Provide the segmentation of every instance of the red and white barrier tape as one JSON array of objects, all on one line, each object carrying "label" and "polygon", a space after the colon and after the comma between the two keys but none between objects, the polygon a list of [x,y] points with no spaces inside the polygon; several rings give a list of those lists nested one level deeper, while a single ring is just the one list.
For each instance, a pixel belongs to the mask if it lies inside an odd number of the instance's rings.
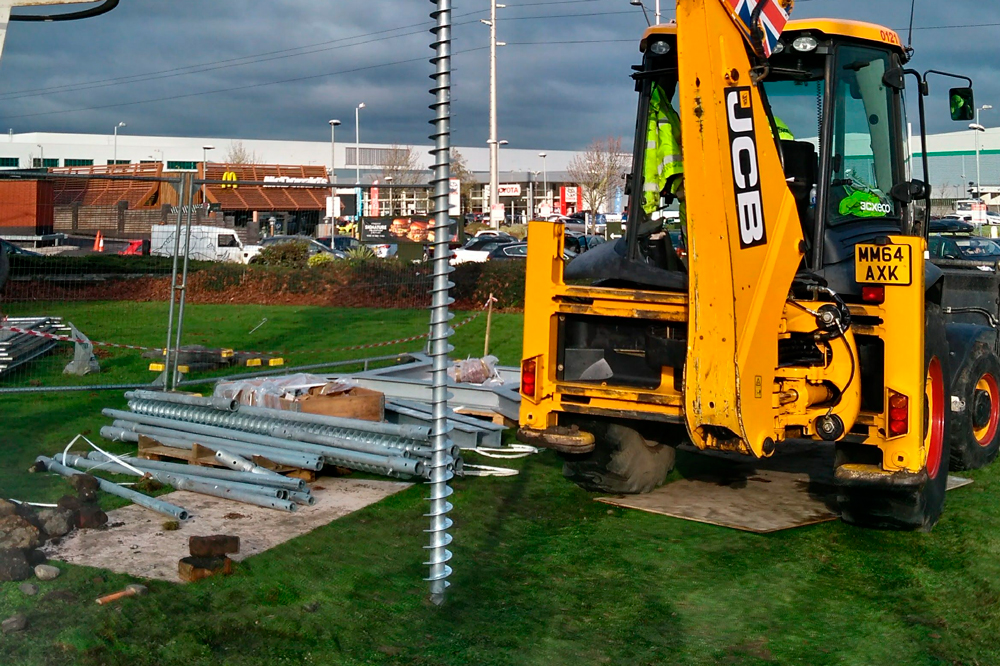
[{"label": "red and white barrier tape", "polygon": [[[312,354],[362,350],[380,348],[413,342],[428,338],[429,332],[413,336],[389,341],[318,350],[275,351],[267,352],[245,351],[234,351],[235,354],[255,354],[263,356],[283,356],[306,353]],[[0,330],[57,341],[85,345],[88,341],[68,336],[43,332],[7,325],[0,319]],[[162,352],[162,348],[123,344],[99,341],[89,341],[91,345],[98,347],[133,350],[138,351],[151,351]],[[478,312],[454,326],[456,329],[465,326],[480,317],[482,313]]]}]

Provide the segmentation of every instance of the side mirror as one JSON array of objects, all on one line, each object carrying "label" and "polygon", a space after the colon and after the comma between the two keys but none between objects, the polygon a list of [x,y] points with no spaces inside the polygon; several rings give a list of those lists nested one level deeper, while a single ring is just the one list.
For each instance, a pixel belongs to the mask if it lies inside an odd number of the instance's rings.
[{"label": "side mirror", "polygon": [[890,196],[897,201],[905,205],[917,201],[924,200],[930,195],[930,188],[928,184],[920,180],[913,180],[895,185],[890,192]]},{"label": "side mirror", "polygon": [[954,121],[960,121],[967,122],[975,119],[975,106],[974,93],[972,87],[951,89],[949,95],[951,116]]}]

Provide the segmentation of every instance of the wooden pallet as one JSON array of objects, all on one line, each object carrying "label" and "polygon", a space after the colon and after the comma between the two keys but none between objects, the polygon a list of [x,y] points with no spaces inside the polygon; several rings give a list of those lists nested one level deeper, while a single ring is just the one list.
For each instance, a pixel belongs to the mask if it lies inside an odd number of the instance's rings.
[{"label": "wooden pallet", "polygon": [[517,427],[518,423],[502,415],[492,411],[486,410],[480,410],[473,408],[463,406],[453,410],[459,414],[486,419],[497,425],[501,425],[510,428]]},{"label": "wooden pallet", "polygon": [[[139,458],[150,460],[183,461],[196,466],[208,466],[229,469],[215,458],[216,450],[195,443],[191,450],[187,450],[164,446],[153,438],[144,435],[140,435],[137,454]],[[316,472],[287,466],[277,465],[269,460],[260,456],[253,456],[252,461],[259,466],[269,469],[278,473],[312,482],[316,479]]]}]

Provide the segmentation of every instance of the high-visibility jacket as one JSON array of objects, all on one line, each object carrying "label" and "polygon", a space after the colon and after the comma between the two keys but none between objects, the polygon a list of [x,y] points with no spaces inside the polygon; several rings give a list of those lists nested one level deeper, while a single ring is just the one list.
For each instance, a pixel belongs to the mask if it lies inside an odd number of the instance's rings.
[{"label": "high-visibility jacket", "polygon": [[795,138],[794,134],[785,122],[779,117],[775,116],[774,118],[776,126],[778,130],[778,138],[781,140],[794,141]]},{"label": "high-visibility jacket", "polygon": [[644,169],[644,211],[650,215],[659,209],[661,194],[668,184],[673,188],[679,187],[680,177],[684,171],[680,119],[660,85],[654,83],[651,95]]}]

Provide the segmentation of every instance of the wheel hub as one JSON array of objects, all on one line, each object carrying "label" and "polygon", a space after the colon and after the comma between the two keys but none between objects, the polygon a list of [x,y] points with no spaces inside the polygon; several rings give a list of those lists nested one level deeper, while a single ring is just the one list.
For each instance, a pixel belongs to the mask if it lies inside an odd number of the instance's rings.
[{"label": "wheel hub", "polygon": [[986,427],[990,425],[991,415],[991,397],[988,391],[984,390],[976,390],[974,394],[972,414],[974,427],[978,429]]}]

